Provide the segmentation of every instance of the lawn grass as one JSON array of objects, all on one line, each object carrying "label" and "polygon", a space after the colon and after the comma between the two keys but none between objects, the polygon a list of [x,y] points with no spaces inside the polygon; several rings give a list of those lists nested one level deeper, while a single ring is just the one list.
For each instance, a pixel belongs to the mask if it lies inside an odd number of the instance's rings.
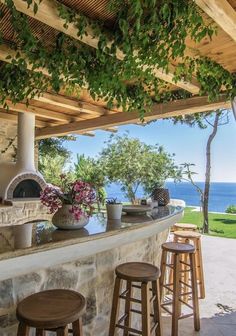
[{"label": "lawn grass", "polygon": [[[212,235],[221,237],[232,238],[236,238],[236,215],[228,214],[221,214],[209,213],[210,233]],[[202,226],[202,216],[201,212],[197,211],[191,211],[195,208],[190,207],[186,207],[184,213],[184,217],[179,221],[182,223],[189,223],[196,224],[200,229]]]}]

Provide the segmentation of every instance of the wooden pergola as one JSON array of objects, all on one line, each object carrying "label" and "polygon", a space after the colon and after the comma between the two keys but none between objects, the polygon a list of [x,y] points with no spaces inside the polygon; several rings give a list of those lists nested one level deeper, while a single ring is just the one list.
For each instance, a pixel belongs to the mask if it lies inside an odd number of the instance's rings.
[{"label": "wooden pergola", "polygon": [[[109,110],[104,100],[94,101],[86,89],[81,89],[80,97],[70,96],[61,91],[59,95],[52,92],[46,92],[41,96],[30,100],[29,105],[24,102],[14,104],[10,101],[6,101],[10,109],[0,108],[0,119],[16,122],[18,112],[29,112],[36,114],[36,138],[38,139],[69,134],[79,134],[92,135],[91,131],[99,129],[115,132],[115,126],[125,124],[136,124],[140,122],[139,112],[123,112],[119,109]],[[232,73],[236,72],[236,0],[195,0],[196,4],[203,10],[205,19],[214,21],[218,28],[218,33],[211,40],[206,38],[196,45],[189,37],[186,42],[186,53],[191,56],[195,55],[206,56],[215,61]],[[175,116],[209,111],[220,108],[231,108],[231,102],[227,100],[226,95],[221,95],[217,102],[209,102],[207,97],[199,95],[199,83],[194,79],[190,82],[183,81],[173,82],[174,63],[167,74],[161,69],[155,69],[155,76],[169,83],[169,90],[183,89],[191,93],[193,97],[161,104],[154,104],[151,112],[147,113],[145,117],[146,121]],[[56,0],[43,0],[38,7],[38,11],[35,15],[32,6],[28,7],[27,2],[20,0],[13,0],[17,10],[29,16],[30,24],[36,35],[43,31],[44,39],[58,32],[62,32],[77,40],[94,48],[97,47],[98,40],[94,37],[89,27],[86,33],[81,39],[77,34],[77,29],[71,24],[65,30],[64,22],[58,15]],[[111,13],[107,12],[106,7],[108,0],[60,0],[60,2],[76,11],[92,18],[112,22],[114,18]],[[8,46],[15,38],[9,20],[9,16],[3,0],[1,0],[0,9],[4,14],[0,20],[0,24],[4,33],[4,40],[10,43],[0,44],[0,62],[9,62],[8,55],[14,57],[15,51]],[[116,56],[120,61],[125,57],[119,50]],[[40,69],[45,75],[49,75],[46,69]],[[27,68],[31,69],[30,63]]]}]

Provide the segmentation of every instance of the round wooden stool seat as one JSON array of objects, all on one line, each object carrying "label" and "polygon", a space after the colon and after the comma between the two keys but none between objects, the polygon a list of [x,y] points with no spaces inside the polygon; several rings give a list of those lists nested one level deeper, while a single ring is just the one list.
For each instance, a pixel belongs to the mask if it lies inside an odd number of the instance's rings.
[{"label": "round wooden stool seat", "polygon": [[179,237],[182,238],[186,239],[189,238],[187,239],[196,238],[201,238],[201,234],[199,232],[189,231],[176,231],[175,230],[174,235]]},{"label": "round wooden stool seat", "polygon": [[160,277],[160,272],[159,268],[151,264],[142,262],[128,262],[117,266],[115,271],[117,276],[122,279],[127,280],[139,282],[143,282],[153,281]]},{"label": "round wooden stool seat", "polygon": [[195,248],[194,246],[190,244],[180,243],[171,242],[167,242],[163,244],[162,245],[162,249],[168,252],[175,253],[180,253],[178,254],[187,253],[193,253],[195,252]]},{"label": "round wooden stool seat", "polygon": [[65,326],[76,321],[81,317],[85,310],[86,304],[85,298],[79,293],[71,290],[56,289],[54,290],[49,290],[40,292],[32,295],[24,299],[18,304],[16,314],[19,321],[25,324],[30,327],[45,329],[53,329]]},{"label": "round wooden stool seat", "polygon": [[186,230],[197,231],[197,225],[188,223],[178,223],[174,224],[174,231],[177,230]]}]

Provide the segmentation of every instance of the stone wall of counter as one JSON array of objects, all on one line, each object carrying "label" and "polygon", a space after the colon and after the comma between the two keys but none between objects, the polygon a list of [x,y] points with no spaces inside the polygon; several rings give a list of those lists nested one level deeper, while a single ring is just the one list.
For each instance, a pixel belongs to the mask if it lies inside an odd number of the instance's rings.
[{"label": "stone wall of counter", "polygon": [[26,201],[13,201],[11,205],[0,205],[0,226],[6,226],[19,225],[33,221],[40,220],[51,220],[52,215],[48,213],[48,208],[43,205],[40,200],[34,200],[30,201],[28,200]]},{"label": "stone wall of counter", "polygon": [[107,336],[109,323],[114,281],[114,269],[118,264],[129,261],[143,261],[153,263],[159,266],[161,253],[161,244],[166,241],[168,234],[168,229],[157,235],[104,252],[69,263],[51,268],[40,270],[36,272],[0,282],[0,336],[16,336],[17,322],[15,316],[15,310],[17,302],[30,294],[47,289],[62,288],[73,289],[81,292],[87,298],[87,312],[83,319],[84,327],[84,336]]}]

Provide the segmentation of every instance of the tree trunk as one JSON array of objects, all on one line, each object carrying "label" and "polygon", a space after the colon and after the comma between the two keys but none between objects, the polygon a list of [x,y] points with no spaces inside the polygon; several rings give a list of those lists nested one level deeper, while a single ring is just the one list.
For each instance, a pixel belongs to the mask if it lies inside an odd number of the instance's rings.
[{"label": "tree trunk", "polygon": [[209,233],[209,225],[208,212],[209,196],[210,188],[211,168],[211,145],[213,140],[216,135],[218,127],[219,121],[220,113],[216,113],[216,114],[213,126],[213,130],[208,139],[206,149],[206,161],[205,182],[204,188],[203,203],[203,233]]}]

